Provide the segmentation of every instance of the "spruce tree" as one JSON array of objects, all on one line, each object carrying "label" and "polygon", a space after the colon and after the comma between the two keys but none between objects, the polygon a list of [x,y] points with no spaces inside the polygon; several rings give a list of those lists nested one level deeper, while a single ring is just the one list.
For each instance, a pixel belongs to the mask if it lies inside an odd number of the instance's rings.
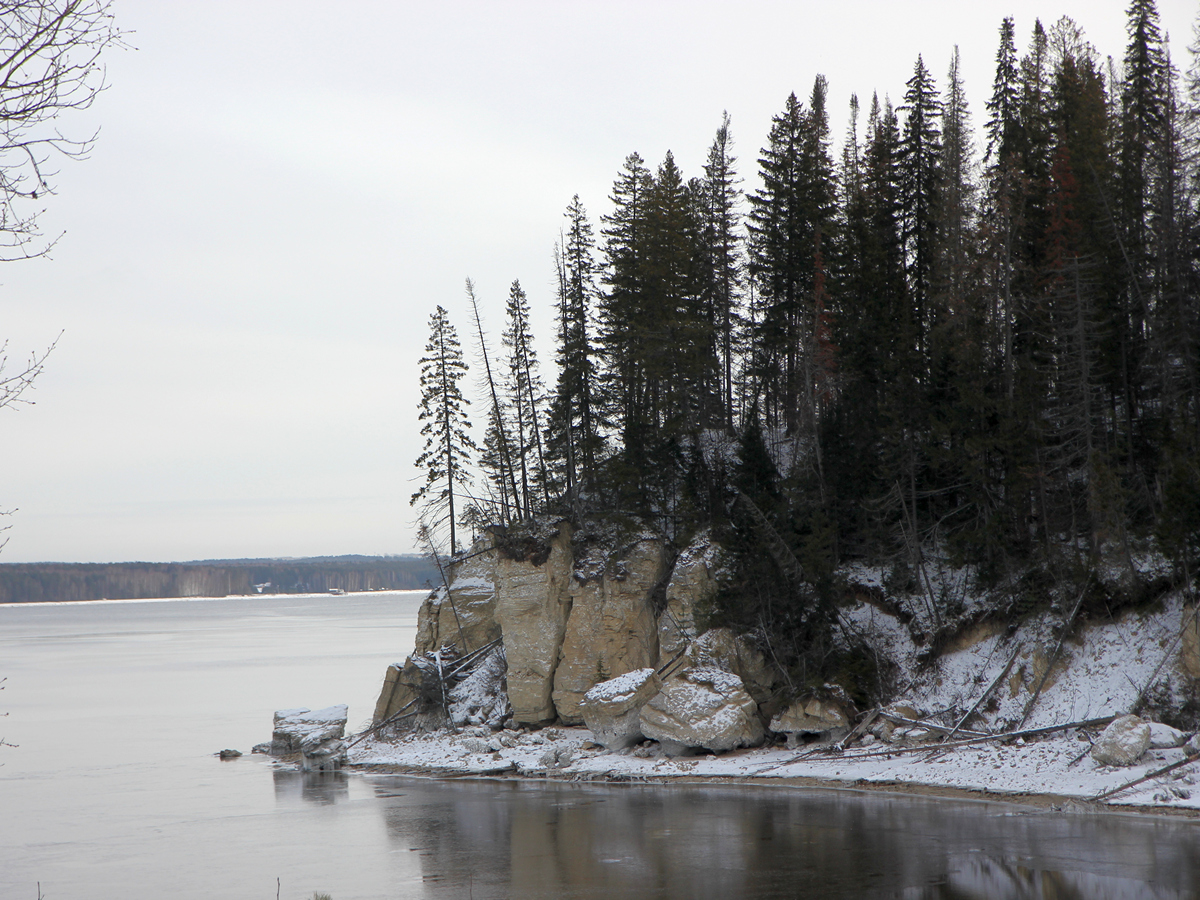
[{"label": "spruce tree", "polygon": [[905,105],[899,109],[907,113],[901,146],[901,191],[903,218],[903,230],[910,295],[915,309],[918,326],[918,344],[922,355],[927,351],[928,333],[934,318],[933,286],[940,222],[937,214],[942,184],[940,116],[941,105],[933,79],[919,56],[905,94]]},{"label": "spruce tree", "polygon": [[457,334],[444,308],[439,305],[430,317],[430,336],[425,348],[425,355],[419,360],[421,397],[418,408],[425,445],[414,465],[424,473],[425,481],[411,497],[410,505],[420,506],[422,522],[433,529],[448,524],[451,554],[457,554],[455,498],[469,491],[470,481],[468,469],[472,455],[477,449],[469,433],[470,424],[465,408],[470,402],[461,394],[460,381],[468,370]]},{"label": "spruce tree", "polygon": [[528,300],[518,280],[513,281],[506,306],[507,326],[502,335],[502,342],[507,351],[504,369],[504,390],[511,415],[511,431],[514,461],[521,501],[519,507],[527,518],[548,504],[547,473],[541,434],[543,414],[541,410],[545,392],[540,373],[529,321],[530,312]]},{"label": "spruce tree", "polygon": [[729,116],[726,111],[710,147],[698,196],[702,230],[701,244],[707,270],[703,273],[706,313],[714,339],[714,351],[720,362],[719,376],[714,393],[717,407],[708,424],[720,424],[731,433],[734,426],[734,365],[740,316],[739,309],[743,268],[739,204],[741,196],[731,133]]},{"label": "spruce tree", "polygon": [[580,484],[594,490],[601,444],[597,386],[597,367],[590,323],[597,299],[595,280],[596,270],[592,227],[579,197],[575,195],[565,213],[567,224],[565,243],[557,252],[558,283],[557,356],[559,374],[551,402],[544,433],[548,485],[553,485],[554,491],[574,502]]},{"label": "spruce tree", "polygon": [[758,287],[760,309],[757,314],[755,375],[767,425],[784,424],[789,434],[796,434],[804,415],[811,431],[816,425],[812,412],[814,345],[817,327],[816,304],[818,274],[823,268],[823,247],[834,231],[836,192],[832,160],[829,154],[829,129],[825,103],[827,88],[824,76],[816,77],[808,111],[791,93],[781,114],[776,116],[759,162],[762,187],[749,197],[751,208],[749,220],[751,271]]}]

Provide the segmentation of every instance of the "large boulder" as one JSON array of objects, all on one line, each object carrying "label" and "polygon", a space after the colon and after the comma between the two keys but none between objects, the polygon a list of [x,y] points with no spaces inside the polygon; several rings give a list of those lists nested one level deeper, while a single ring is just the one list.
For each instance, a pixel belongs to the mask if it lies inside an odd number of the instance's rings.
[{"label": "large boulder", "polygon": [[770,698],[777,678],[774,668],[769,665],[764,656],[746,635],[738,635],[728,628],[713,628],[705,632],[692,642],[685,655],[686,665],[691,668],[714,668],[737,675],[756,703],[762,704]]},{"label": "large boulder", "polygon": [[710,535],[706,530],[680,553],[674,564],[666,589],[666,604],[658,619],[659,661],[660,667],[677,657],[697,635],[696,610],[715,597],[718,586],[714,576],[720,549],[711,542]]},{"label": "large boulder", "polygon": [[559,522],[550,536],[519,547],[498,548],[495,573],[496,594],[495,617],[501,629],[507,658],[507,684],[513,719],[518,724],[536,724],[554,719],[556,714],[551,695],[571,602],[569,588],[573,569],[570,525]]},{"label": "large boulder", "polygon": [[1145,752],[1149,746],[1151,738],[1151,729],[1149,723],[1134,715],[1126,715],[1118,718],[1108,725],[1091,748],[1091,755],[1098,764],[1110,766],[1129,766],[1135,763]]},{"label": "large boulder", "polygon": [[598,570],[598,574],[573,579],[570,591],[571,608],[562,643],[561,658],[554,676],[553,702],[559,716],[565,723],[576,724],[583,722],[581,704],[586,693],[600,682],[642,668],[654,666],[658,656],[658,636],[653,597],[654,591],[666,573],[667,556],[662,540],[647,537],[635,542],[617,557],[600,560],[592,556],[581,561],[583,570]]},{"label": "large boulder", "polygon": [[444,646],[453,645],[460,655],[471,652],[500,637],[501,630],[495,614],[496,595],[495,586],[497,555],[489,534],[475,542],[468,555],[446,567],[450,588],[441,585],[424,601],[418,612],[418,626],[415,647],[415,653],[432,652]]},{"label": "large boulder", "polygon": [[584,723],[591,731],[595,741],[611,751],[634,745],[643,738],[639,718],[642,708],[661,690],[661,682],[653,668],[642,668],[596,685],[585,694],[580,706]]},{"label": "large boulder", "polygon": [[763,741],[764,733],[755,702],[745,690],[740,678],[733,674],[715,669],[693,669],[667,680],[659,693],[646,704],[640,715],[640,729],[645,737],[658,741],[668,754],[678,754],[690,748],[701,748],[718,752],[756,745]]},{"label": "large boulder", "polygon": [[344,703],[315,711],[306,708],[298,708],[279,710],[275,712],[270,754],[280,756],[298,753],[306,747],[311,750],[326,742],[341,739],[344,735],[349,709]]}]

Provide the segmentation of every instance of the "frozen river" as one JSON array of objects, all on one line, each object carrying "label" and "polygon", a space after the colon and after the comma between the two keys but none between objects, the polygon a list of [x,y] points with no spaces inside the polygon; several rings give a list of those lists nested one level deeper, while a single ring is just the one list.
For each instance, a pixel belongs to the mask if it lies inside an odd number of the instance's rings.
[{"label": "frozen river", "polygon": [[[0,713],[0,738],[19,746],[0,748],[0,897],[57,900],[227,897],[302,900],[321,890],[337,900],[360,898],[729,898],[736,897],[1077,898],[1200,897],[1200,825],[1195,820],[1040,812],[1014,806],[783,787],[651,786],[428,780],[354,775],[300,776],[247,751],[268,737],[274,708],[349,703],[352,728],[368,720],[385,667],[412,648],[419,591],[360,595],[0,606]],[[222,763],[213,754],[228,746],[248,754]]]}]

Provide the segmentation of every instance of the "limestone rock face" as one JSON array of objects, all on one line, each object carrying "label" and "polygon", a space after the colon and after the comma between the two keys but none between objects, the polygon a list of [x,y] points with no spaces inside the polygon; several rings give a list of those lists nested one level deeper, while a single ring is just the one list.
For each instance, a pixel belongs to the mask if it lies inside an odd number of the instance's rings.
[{"label": "limestone rock face", "polygon": [[685,656],[688,666],[694,668],[714,668],[737,675],[741,680],[746,690],[754,699],[756,703],[763,703],[770,697],[776,680],[775,672],[762,654],[749,639],[726,628],[713,628],[699,636],[689,647]]},{"label": "limestone rock face", "polygon": [[373,716],[373,724],[378,724],[401,710],[418,696],[419,676],[409,658],[404,664],[393,664],[388,667],[375,708]]},{"label": "limestone rock face", "polygon": [[425,600],[418,612],[418,624],[415,653],[431,652],[447,645],[453,645],[461,655],[471,652],[500,637],[501,631],[495,615],[496,594],[495,587],[497,556],[489,535],[477,541],[466,559],[452,567],[447,574],[451,582],[448,594],[444,586],[437,589]]},{"label": "limestone rock face", "polygon": [[758,745],[763,740],[764,734],[754,701],[744,689],[740,678],[733,674],[715,669],[694,669],[666,681],[661,691],[645,705],[640,716],[641,732],[648,738],[658,740],[667,753],[678,753],[688,748],[702,748],[717,752]]},{"label": "limestone rock face", "polygon": [[660,667],[674,658],[697,636],[695,617],[697,607],[714,596],[718,587],[714,577],[719,550],[712,544],[708,533],[704,532],[681,553],[676,561],[666,588],[666,606],[658,620],[659,660]]},{"label": "limestone rock face", "polygon": [[570,590],[571,610],[563,638],[560,661],[554,679],[553,702],[559,716],[566,724],[582,723],[581,704],[585,694],[598,683],[638,669],[653,666],[658,659],[658,634],[651,593],[666,573],[666,553],[662,540],[647,538],[636,542],[619,557],[600,567],[601,575],[583,580],[573,579]]},{"label": "limestone rock face", "polygon": [[1150,725],[1136,715],[1126,715],[1116,719],[1105,729],[1092,747],[1091,754],[1094,760],[1101,765],[1116,766],[1129,766],[1138,760],[1149,747],[1151,735]]},{"label": "limestone rock face", "polygon": [[315,711],[305,708],[284,709],[275,712],[273,732],[270,752],[274,755],[286,755],[300,752],[306,747],[313,749],[326,742],[341,739],[344,735],[348,712],[347,705],[342,704]]},{"label": "limestone rock face", "polygon": [[570,543],[571,535],[570,526],[563,522],[549,544],[549,552],[546,558],[513,559],[502,553],[496,554],[495,581],[496,586],[495,617],[502,632],[508,667],[507,678],[508,693],[514,723],[535,724],[554,719],[556,710],[550,696],[571,604],[569,589],[573,567]]},{"label": "limestone rock face", "polygon": [[850,720],[843,705],[834,700],[815,696],[809,696],[793,702],[771,720],[769,728],[774,732],[793,734],[816,734],[849,727]]},{"label": "limestone rock face", "polygon": [[646,703],[661,690],[661,682],[652,668],[642,668],[596,685],[585,694],[580,706],[584,722],[591,731],[595,741],[611,751],[634,745],[642,739],[639,716]]}]

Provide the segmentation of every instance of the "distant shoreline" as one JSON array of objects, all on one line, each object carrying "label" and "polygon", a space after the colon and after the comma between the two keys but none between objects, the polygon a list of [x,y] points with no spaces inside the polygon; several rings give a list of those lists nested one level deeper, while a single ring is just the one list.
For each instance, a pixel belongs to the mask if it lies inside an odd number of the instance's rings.
[{"label": "distant shoreline", "polygon": [[154,597],[117,599],[105,598],[89,600],[30,601],[0,602],[0,608],[19,608],[37,606],[90,606],[97,605],[175,602],[212,602],[225,600],[318,597],[325,597],[331,600],[354,599],[366,596],[376,596],[381,594],[414,593],[424,594],[427,589],[423,588],[385,588],[368,591],[345,592],[337,595],[326,592],[310,593],[232,594],[220,596]]},{"label": "distant shoreline", "polygon": [[215,560],[167,563],[126,562],[122,563],[0,563],[0,604],[83,602],[127,600],[217,598],[235,596],[358,593],[388,590],[421,590],[440,579],[434,565],[426,557],[414,556],[351,556],[280,559]]}]

